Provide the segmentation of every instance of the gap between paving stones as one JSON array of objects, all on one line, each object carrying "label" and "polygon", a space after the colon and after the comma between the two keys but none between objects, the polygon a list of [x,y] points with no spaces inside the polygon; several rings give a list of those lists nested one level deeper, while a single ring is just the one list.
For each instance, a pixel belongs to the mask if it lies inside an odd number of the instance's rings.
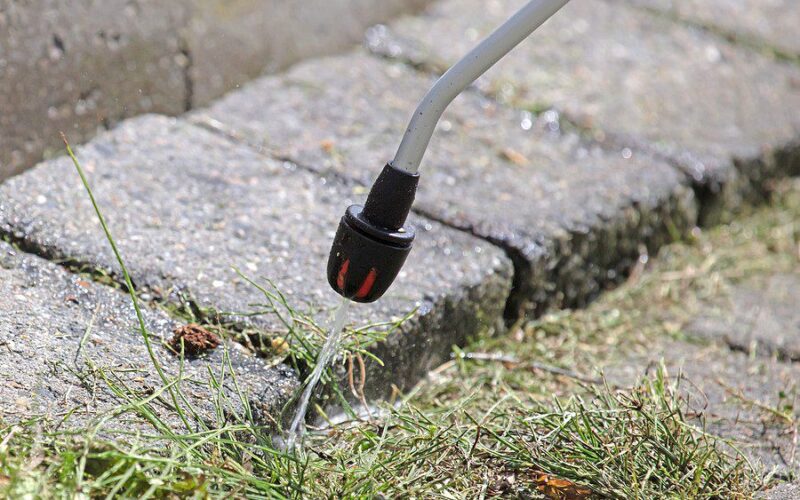
[{"label": "gap between paving stones", "polygon": [[[0,288],[6,308],[1,311],[0,339],[2,364],[5,379],[0,388],[0,415],[6,424],[35,417],[54,425],[68,416],[73,426],[88,424],[106,412],[117,412],[128,403],[126,413],[116,415],[107,431],[143,430],[148,426],[147,419],[131,410],[129,399],[158,394],[164,383],[153,370],[153,365],[136,325],[136,318],[128,296],[119,290],[87,281],[50,261],[19,251],[0,240]],[[216,350],[205,355],[180,359],[163,346],[177,323],[155,308],[144,306],[141,311],[153,345],[153,354],[167,377],[171,379],[181,374],[181,396],[176,397],[191,426],[223,424],[221,420],[230,417],[216,412],[231,412],[240,417],[245,415],[235,384],[247,389],[251,411],[257,423],[272,426],[284,400],[297,384],[293,374],[283,367],[268,367],[232,343]],[[183,427],[173,402],[164,392],[154,407],[158,417],[175,430]],[[214,389],[208,382],[212,373],[220,387],[219,406],[215,405]],[[228,364],[236,371],[237,383],[232,384]]]},{"label": "gap between paving stones", "polygon": [[[614,1],[640,8],[654,15],[664,16],[673,21],[710,32],[733,43],[754,49],[789,62],[800,63],[800,44],[791,38],[796,22],[800,20],[800,9],[790,6],[793,0],[777,0],[765,5],[757,0],[741,0],[730,6],[723,0],[702,1],[690,0],[614,0]],[[724,7],[730,7],[730,12],[724,12]]]},{"label": "gap between paving stones", "polygon": [[[749,149],[725,159],[701,151],[697,153],[680,145],[659,144],[656,139],[619,131],[607,123],[600,123],[606,116],[600,112],[600,119],[579,116],[572,101],[556,91],[554,95],[564,100],[563,106],[547,99],[548,92],[542,92],[546,97],[527,96],[526,106],[531,104],[537,112],[555,108],[563,121],[587,139],[600,141],[612,148],[629,148],[653,154],[686,173],[695,190],[700,207],[698,219],[703,226],[726,220],[742,201],[753,203],[763,201],[769,191],[769,184],[775,177],[800,174],[800,137],[764,150]],[[368,31],[366,45],[373,53],[391,60],[404,62],[413,68],[438,75],[446,70],[455,55],[454,46],[460,51],[469,45],[460,40],[448,49],[430,46],[430,33],[448,30],[448,22],[459,27],[446,33],[458,39],[465,36],[461,30],[475,23],[460,24],[444,15],[454,6],[453,2],[441,2],[420,16],[402,18],[388,26],[379,26]],[[592,4],[603,24],[611,7],[622,9],[626,22],[638,29],[637,23],[648,23],[642,16],[662,21],[662,29],[675,31],[674,36],[694,38],[697,44],[713,40],[726,41],[707,29],[704,36],[679,31],[682,24],[673,22],[663,14],[650,15],[644,8],[632,6],[627,1],[612,0]],[[513,62],[522,67],[531,59],[538,60],[543,53],[532,43],[521,46],[488,74],[495,74],[495,80],[490,76],[482,77],[475,85],[484,95],[507,101],[502,84]],[[577,0],[544,26],[538,36],[556,38],[556,43],[545,44],[552,51],[556,51],[562,32],[568,31],[566,15],[585,16],[589,8],[588,3]],[[769,65],[767,59],[751,48],[730,46],[754,55],[738,57],[736,65],[750,64]],[[789,70],[776,61],[773,69],[781,71],[784,78]],[[518,2],[506,1],[500,4],[510,12]],[[564,65],[577,64],[568,50]],[[555,62],[547,60],[541,71],[548,71]],[[508,82],[527,84],[526,73],[521,73],[522,82]],[[575,43],[573,39],[565,35],[566,44]],[[551,80],[543,79],[542,86],[553,84]],[[574,50],[585,48],[585,44],[575,46]],[[422,27],[427,29],[426,34],[419,34]],[[485,22],[477,24],[486,29]],[[575,71],[588,69],[579,66]],[[539,77],[531,76],[535,83]],[[502,17],[495,14],[492,20]],[[546,88],[552,94],[555,90]]]},{"label": "gap between paving stones", "polygon": [[[248,325],[238,320],[226,320],[225,315],[208,305],[204,305],[182,291],[177,289],[169,291],[165,294],[157,293],[146,287],[139,287],[132,278],[135,290],[140,302],[155,307],[173,320],[187,324],[194,323],[235,341],[249,352],[256,354],[253,342],[258,334]],[[44,245],[17,236],[12,232],[3,231],[0,227],[0,242],[8,243],[15,249],[23,253],[40,258],[61,268],[67,272],[98,285],[128,293],[128,288],[121,273],[112,271],[85,261],[64,256]]]},{"label": "gap between paving stones", "polygon": [[[629,166],[624,155],[615,161],[615,152],[576,137],[570,132],[552,132],[553,122],[532,124],[530,133],[518,129],[518,110],[497,103],[469,90],[449,109],[443,121],[460,128],[449,136],[439,128],[426,159],[433,169],[424,171],[414,211],[483,239],[503,249],[515,264],[514,287],[504,314],[510,323],[527,313],[539,314],[548,307],[582,307],[604,287],[620,282],[639,258],[686,233],[694,225],[696,211],[691,190],[681,185],[683,177],[668,166],[643,154]],[[365,187],[370,184],[401,134],[415,93],[424,91],[432,80],[416,70],[356,51],[345,56],[308,61],[281,75],[263,77],[206,109],[190,114],[191,121],[273,157],[286,159],[318,174],[333,175]],[[523,223],[517,218],[505,230],[494,215],[487,222],[475,218],[475,209],[466,214],[457,207],[462,198],[485,198],[490,205],[497,196],[517,195],[541,208],[542,213]],[[540,173],[495,157],[506,153],[489,143],[498,132],[509,145],[532,159],[555,157],[573,170],[575,192],[558,187],[556,195],[573,198],[572,204],[548,206],[547,200],[536,200],[539,190],[556,189],[557,184],[572,182],[546,164]],[[342,169],[312,149],[330,133],[330,149],[352,168]],[[345,118],[336,111],[307,112],[311,99],[343,102]],[[540,177],[540,188],[520,191],[507,183],[511,178],[535,175]],[[447,182],[461,176],[476,177],[491,175],[499,190],[477,190],[474,181],[460,178],[451,186]],[[346,118],[356,129],[371,123],[363,112],[379,116],[380,123],[368,126],[363,138],[356,138],[341,121]],[[528,233],[515,237],[516,225],[534,225]],[[453,162],[466,162],[461,175],[449,167]],[[605,180],[590,172],[589,165],[608,173]],[[388,84],[385,76],[397,68],[399,76]],[[267,95],[286,95],[280,104],[273,103]],[[366,84],[362,97],[360,89],[340,94],[338,87],[359,89]],[[644,195],[634,187],[639,182],[651,191]],[[582,196],[589,198],[589,207],[578,206]],[[439,203],[454,207],[442,215]],[[497,170],[485,168],[484,161],[493,161]],[[310,126],[293,131],[299,121]],[[268,124],[256,115],[272,116]],[[574,154],[578,148],[586,148],[586,153]],[[352,74],[345,75],[345,63]],[[601,183],[600,189],[587,186]],[[569,212],[562,215],[557,207]],[[289,132],[282,130],[282,120]]]},{"label": "gap between paving stones", "polygon": [[[769,195],[769,182],[785,175],[793,176],[800,175],[800,138],[796,144],[789,144],[784,148],[774,151],[774,158],[757,158],[749,162],[735,162],[734,165],[742,178],[748,178],[747,172],[753,170],[770,171],[774,174],[758,179],[750,179],[748,184],[737,184],[736,189],[742,193],[738,195],[727,192],[719,185],[725,182],[716,181],[709,183],[707,179],[698,179],[686,172],[686,177],[697,199],[697,220],[700,225],[706,227],[730,220],[731,214],[725,214],[726,207],[732,203],[725,198],[742,196],[750,205],[766,202]],[[584,126],[579,121],[556,109],[552,104],[536,103],[537,109],[534,113],[540,114],[549,112],[555,114],[554,119],[561,129],[573,131],[588,143],[596,144],[605,149],[631,149],[633,153],[643,153],[650,154],[668,163],[677,170],[685,172],[686,164],[697,161],[689,155],[676,156],[640,139]],[[383,24],[368,29],[364,44],[372,54],[393,62],[401,62],[422,73],[438,77],[450,67],[442,62],[423,61],[414,51],[413,42],[402,40],[413,45],[401,47]],[[466,92],[472,92],[488,99],[498,99],[498,95],[489,92],[474,83]],[[716,36],[724,36],[709,28],[686,21],[687,25],[710,32]],[[652,15],[659,15],[672,21],[678,20],[654,10]],[[758,50],[758,47],[745,46],[752,50]],[[513,259],[519,259],[517,255],[508,255]],[[648,13],[651,9],[638,7]]]},{"label": "gap between paving stones", "polygon": [[800,64],[800,55],[778,47],[755,35],[737,32],[715,24],[697,20],[672,12],[668,12],[630,0],[611,0],[630,5],[651,15],[661,17],[675,23],[707,32],[712,35],[725,40],[734,45],[768,55],[778,60],[795,64]]},{"label": "gap between paving stones", "polygon": [[[469,226],[456,224],[430,209],[414,206],[413,212],[454,229],[462,231],[493,244],[503,251],[514,266],[511,291],[506,300],[503,316],[505,323],[509,326],[523,317],[524,304],[532,290],[528,282],[534,280],[543,282],[541,289],[534,290],[538,301],[533,315],[539,316],[553,304],[546,296],[549,291],[544,283],[564,283],[569,281],[569,271],[563,272],[556,263],[548,259],[548,255],[559,255],[573,252],[569,249],[593,244],[593,240],[602,239],[613,241],[625,240],[624,235],[638,231],[648,232],[647,227],[658,225],[658,220],[661,216],[667,220],[666,234],[638,238],[624,253],[629,261],[611,281],[623,279],[626,271],[636,262],[654,252],[665,243],[678,240],[688,232],[697,216],[691,200],[684,196],[671,197],[667,206],[653,207],[646,212],[639,203],[633,202],[632,212],[614,221],[607,219],[602,232],[605,236],[593,236],[590,230],[583,229],[570,232],[564,239],[552,242],[541,242],[536,248],[524,250],[511,246],[500,237],[488,237]],[[254,144],[245,137],[216,120],[209,121],[202,116],[192,122],[198,126],[235,142],[249,145],[265,157],[289,162],[312,173],[320,174],[318,169],[292,155],[273,151],[265,151],[264,147]],[[323,173],[346,185],[356,185],[366,188],[368,184],[359,179],[334,170],[328,170]],[[582,296],[573,297],[576,301],[566,307],[584,307],[593,297],[591,291]],[[466,91],[478,96],[491,98],[473,87]],[[601,145],[587,136],[586,142],[608,150],[608,145]],[[537,260],[541,259],[538,266],[530,266],[531,255]],[[673,220],[673,214],[690,214],[686,220],[681,217]],[[616,267],[612,260],[607,260],[601,267]],[[615,248],[607,248],[611,254]],[[575,132],[581,131],[574,127]]]},{"label": "gap between paving stones", "polygon": [[[330,308],[339,300],[324,281],[324,262],[342,201],[353,195],[346,188],[288,164],[283,164],[186,122],[155,116],[147,116],[127,121],[78,150],[100,204],[119,243],[137,289],[174,304],[176,286],[191,294],[193,307],[244,313],[261,295],[227,268],[225,262],[253,265],[275,278],[297,307]],[[407,274],[379,304],[350,309],[356,324],[406,314],[418,306],[420,312],[372,350],[385,361],[384,369],[367,360],[370,384],[365,392],[368,398],[388,397],[392,383],[404,391],[429,369],[446,360],[453,344],[462,344],[481,329],[490,328],[501,314],[510,283],[511,265],[495,247],[442,225],[412,216],[421,233],[413,260],[406,265]],[[4,192],[2,232],[32,251],[53,260],[68,258],[72,269],[82,269],[83,262],[116,278],[105,242],[100,242],[84,192],[72,183],[56,182],[55,177],[63,178],[62,168],[70,168],[63,158],[44,163],[0,186]],[[247,324],[266,332],[282,332],[273,318],[250,318]],[[36,197],[34,186],[58,186]],[[287,232],[273,226],[279,221],[294,228]],[[283,198],[292,203],[290,211],[281,210]],[[234,316],[230,322],[245,321],[245,316]],[[53,211],[42,205],[63,207]],[[294,240],[284,246],[282,237]],[[210,262],[216,256],[223,261]]]},{"label": "gap between paving stones", "polygon": [[[239,0],[235,2],[212,0],[176,0],[158,3],[145,0],[107,0],[101,3],[64,4],[55,0],[38,0],[30,2],[4,2],[0,4],[0,85],[5,91],[0,97],[0,179],[14,175],[61,151],[58,131],[68,132],[76,143],[88,139],[123,119],[148,112],[176,115],[202,105],[266,71],[271,73],[301,59],[347,50],[358,41],[367,26],[403,13],[418,11],[429,0],[308,0],[297,6],[281,0]],[[31,80],[38,82],[35,89],[28,84]]]}]

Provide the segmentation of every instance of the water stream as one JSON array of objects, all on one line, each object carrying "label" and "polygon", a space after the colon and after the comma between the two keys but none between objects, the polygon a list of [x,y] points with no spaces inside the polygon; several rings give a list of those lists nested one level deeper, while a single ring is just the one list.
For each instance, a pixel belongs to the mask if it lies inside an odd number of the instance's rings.
[{"label": "water stream", "polygon": [[315,367],[308,379],[289,430],[287,438],[287,449],[292,450],[295,446],[297,438],[301,438],[305,429],[304,423],[310,399],[322,375],[331,362],[338,351],[342,336],[343,328],[350,302],[349,298],[344,298],[335,313],[332,325],[324,344],[317,358]]}]

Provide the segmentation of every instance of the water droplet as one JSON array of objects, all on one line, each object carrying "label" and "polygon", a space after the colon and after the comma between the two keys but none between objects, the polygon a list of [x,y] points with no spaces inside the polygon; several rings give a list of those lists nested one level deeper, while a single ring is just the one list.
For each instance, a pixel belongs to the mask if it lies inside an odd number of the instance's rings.
[{"label": "water droplet", "polygon": [[710,45],[705,48],[705,55],[707,59],[711,63],[717,63],[722,59],[722,55],[720,51],[715,45]]},{"label": "water droplet", "polygon": [[522,129],[527,131],[531,129],[533,125],[533,116],[531,112],[527,111],[523,111],[521,114],[521,118],[520,125]]}]

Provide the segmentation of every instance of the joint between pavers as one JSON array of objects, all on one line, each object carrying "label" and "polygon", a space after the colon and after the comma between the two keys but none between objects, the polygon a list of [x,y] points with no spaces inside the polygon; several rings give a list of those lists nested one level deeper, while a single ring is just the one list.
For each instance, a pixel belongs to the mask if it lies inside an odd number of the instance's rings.
[{"label": "joint between pavers", "polygon": [[[707,227],[729,220],[731,214],[726,213],[741,207],[741,200],[749,205],[759,205],[769,198],[769,182],[783,177],[800,175],[800,140],[788,143],[779,148],[752,158],[741,159],[697,158],[689,151],[665,150],[653,142],[608,131],[602,128],[585,126],[577,118],[549,103],[535,103],[530,107],[498,102],[497,96],[473,84],[465,91],[493,101],[506,108],[521,111],[527,111],[537,115],[542,112],[552,110],[558,114],[558,124],[562,131],[575,133],[588,145],[596,146],[606,151],[613,151],[626,148],[632,151],[646,154],[664,162],[679,173],[685,180],[685,184],[693,190],[698,204],[697,220],[700,226]],[[367,33],[364,43],[368,53],[380,59],[405,65],[409,68],[430,77],[438,77],[448,68],[437,60],[428,60],[429,55],[416,53],[425,49],[415,49],[413,41],[401,38],[385,26],[378,26]],[[682,24],[707,32],[712,36],[731,41],[724,30],[710,27],[641,5],[630,5],[636,9],[676,24]],[[788,59],[800,64],[800,55],[793,57],[787,53],[782,57],[775,52],[779,50],[764,44],[750,45],[747,49],[762,53],[766,51],[780,60]],[[729,164],[734,172],[724,179],[708,174],[708,164]],[[405,49],[394,49],[395,44],[406,45]],[[627,6],[630,2],[626,0],[621,0]],[[736,46],[745,46],[739,42]]]},{"label": "joint between pavers", "polygon": [[773,346],[759,342],[754,346],[747,346],[737,343],[726,337],[722,341],[726,348],[733,352],[739,352],[749,356],[756,355],[761,358],[773,358],[778,362],[791,364],[800,363],[800,356],[794,355],[787,350],[782,348]]},{"label": "joint between pavers", "polygon": [[[603,223],[606,227],[592,227],[589,237],[581,239],[581,230],[567,231],[564,236],[572,242],[553,242],[560,251],[550,251],[540,244],[538,248],[522,249],[499,237],[480,233],[475,228],[444,219],[428,210],[415,208],[414,212],[450,228],[464,232],[502,250],[514,266],[512,291],[506,296],[503,317],[508,325],[523,315],[521,304],[534,304],[536,315],[559,301],[552,298],[563,294],[567,305],[586,303],[599,291],[611,282],[617,282],[629,269],[629,265],[639,257],[638,249],[642,244],[653,250],[665,242],[681,238],[695,224],[696,208],[676,202],[677,198],[691,197],[687,186],[661,200],[658,206],[642,205],[633,200],[625,208],[625,215]],[[277,154],[223,124],[203,115],[193,117],[193,123],[236,143],[244,145],[266,157],[286,161],[317,176],[328,177],[350,185],[364,186],[364,180],[349,177],[344,173],[333,171],[321,172],[287,154]],[[601,263],[589,255],[579,255],[577,260],[564,261],[570,255],[575,254],[579,245],[587,245],[600,248],[605,255]],[[665,213],[672,217],[678,212],[680,221],[673,225],[677,230],[671,229],[667,220],[655,221],[647,213]],[[576,262],[587,262],[587,266],[598,264],[605,267],[602,271],[592,270],[582,278],[580,270],[575,267]],[[614,248],[610,247],[619,238],[624,239],[626,255],[614,259]],[[581,136],[581,140],[589,146],[599,145],[597,141]],[[485,93],[470,91],[482,99],[488,99]],[[540,281],[542,286],[530,285],[528,281]],[[502,105],[508,110],[515,110],[512,106]],[[639,221],[642,217],[647,221],[642,225]],[[605,274],[614,276],[606,280]],[[609,151],[607,144],[603,149]],[[656,233],[655,239],[650,233]]]},{"label": "joint between pavers", "polygon": [[710,35],[721,39],[735,46],[773,57],[778,61],[800,65],[800,55],[782,49],[755,35],[744,33],[738,33],[715,24],[694,20],[678,14],[639,4],[625,0],[621,0],[628,6],[652,16],[677,24],[702,31]]},{"label": "joint between pavers", "polygon": [[[522,266],[528,266],[524,258],[518,250],[497,239],[485,238],[478,234],[474,230],[453,224],[428,211],[412,206],[412,212],[454,230],[464,233],[493,245],[503,252],[512,264],[511,288],[504,300],[505,304],[502,316],[491,320],[503,321],[507,327],[519,318],[520,314],[509,314],[509,306],[519,302],[514,293],[527,275],[520,270]],[[297,161],[289,155],[284,155],[271,151],[265,151],[263,147],[252,143],[247,139],[241,136],[224,124],[201,115],[192,120],[193,124],[232,142],[249,148],[258,154],[267,158],[289,163],[305,171],[321,177],[327,177],[346,186],[365,186],[356,179],[334,171],[322,173],[308,165]]]},{"label": "joint between pavers", "polygon": [[188,112],[193,109],[194,91],[194,82],[192,74],[193,66],[193,57],[190,45],[185,36],[179,36],[179,51],[185,60],[183,64],[182,71],[184,90],[184,96],[183,111]]},{"label": "joint between pavers", "polygon": [[[608,152],[618,149],[630,148],[633,141],[633,152],[642,152],[664,161],[690,180],[691,176],[686,167],[674,158],[638,141],[628,138],[624,139],[599,128],[582,125],[580,121],[559,108],[554,103],[538,102],[532,102],[522,106],[505,103],[498,100],[497,96],[483,90],[473,82],[465,91],[484,99],[490,100],[507,109],[523,112],[528,112],[536,116],[548,111],[554,111],[557,115],[557,124],[561,131],[575,133],[587,145],[596,146]],[[379,46],[387,42],[373,41],[371,37],[384,37],[391,39],[394,35],[388,32],[388,28],[381,27],[385,29],[378,35],[372,35],[368,32],[364,45],[370,55],[386,61],[402,64],[424,76],[436,78],[442,75],[449,67],[438,62],[433,62],[418,60],[402,51],[394,54],[390,48]]]},{"label": "joint between pavers", "polygon": [[[502,239],[480,234],[471,227],[453,224],[426,210],[415,209],[419,214],[455,229],[461,230],[501,248],[514,265],[513,286],[506,303],[504,318],[508,325],[520,318],[523,303],[532,303],[534,307],[534,314],[541,314],[549,307],[548,300],[544,296],[562,291],[550,289],[553,284],[559,280],[557,266],[552,263],[559,260],[558,255],[547,256],[548,250],[542,245],[543,266],[548,269],[553,268],[550,272],[541,271],[552,279],[543,276],[542,290],[537,290],[535,294],[540,296],[539,300],[531,300],[529,285],[525,285],[536,271],[522,251]],[[553,106],[544,104],[536,114],[546,111],[555,110],[558,114],[558,123],[561,131],[574,133],[589,146],[596,146],[606,151],[631,147],[631,141],[621,141],[599,129],[582,126],[575,120]],[[434,77],[441,74],[442,69],[440,64],[420,61],[401,53],[399,58],[384,50],[375,50],[375,45],[368,40],[364,42],[371,55],[378,58],[399,63],[425,75]],[[677,161],[668,155],[658,153],[640,144],[636,144],[632,146],[639,152],[663,161],[680,174],[684,186],[695,194],[698,192],[690,182],[691,178],[684,168],[680,168]],[[689,226],[677,228],[671,221],[664,221],[664,234],[669,233],[669,241],[676,241],[685,235],[697,219],[702,210],[699,205],[687,209],[689,213]],[[497,102],[494,96],[482,90],[475,85],[471,85],[466,91],[481,98]],[[675,208],[677,196],[671,196],[662,207],[650,207],[650,212],[657,212],[670,207]],[[647,242],[645,237],[636,237],[639,243],[648,247],[648,251],[655,251],[661,244],[652,245]],[[498,103],[502,107],[518,111],[530,111],[518,106]],[[646,228],[631,228],[628,234],[633,235],[646,232]],[[640,215],[644,214],[645,209],[635,202],[631,205]],[[580,237],[580,231],[568,231],[568,237],[572,240]],[[594,228],[595,234],[603,234],[602,228]],[[597,134],[603,134],[604,140],[598,140]],[[579,297],[578,302],[587,298]]]},{"label": "joint between pavers", "polygon": [[[169,298],[175,291],[170,291],[167,296],[149,287],[139,287],[132,277],[133,288],[142,303],[155,307],[164,313],[171,319],[185,323],[196,323],[204,327],[222,328],[229,339],[235,341],[248,351],[257,352],[245,342],[246,329],[241,323],[224,321],[220,312],[212,308],[201,306],[199,302],[191,297],[180,294],[176,301]],[[117,273],[78,259],[55,253],[33,241],[17,237],[12,233],[0,227],[0,241],[4,241],[23,253],[40,258],[90,282],[128,293],[128,288],[122,277]]]}]

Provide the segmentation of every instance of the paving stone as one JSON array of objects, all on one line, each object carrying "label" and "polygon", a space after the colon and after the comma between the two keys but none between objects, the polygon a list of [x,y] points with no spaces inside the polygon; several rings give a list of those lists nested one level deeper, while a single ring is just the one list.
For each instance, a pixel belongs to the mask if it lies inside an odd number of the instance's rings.
[{"label": "paving stone", "polygon": [[[198,305],[224,312],[246,313],[265,301],[260,292],[237,275],[232,266],[266,285],[265,278],[273,280],[295,308],[318,313],[320,321],[341,299],[328,286],[324,271],[332,238],[346,205],[364,197],[363,191],[340,185],[289,164],[269,159],[252,149],[182,121],[155,115],[126,121],[113,131],[102,135],[78,152],[138,288],[170,301],[178,290],[192,297]],[[369,395],[385,394],[392,382],[403,390],[428,369],[448,358],[451,347],[484,328],[491,328],[502,312],[509,290],[511,267],[501,251],[489,244],[421,217],[410,219],[419,231],[412,256],[390,292],[376,304],[351,306],[351,318],[357,325],[402,317],[418,306],[418,314],[375,350],[385,358],[386,370],[375,369],[370,377]],[[117,268],[79,182],[67,160],[57,158],[0,185],[0,230],[28,248],[54,259],[68,259],[115,273]],[[283,333],[284,329],[275,316],[260,316],[246,321],[272,333]]]},{"label": "paving stone", "polygon": [[[608,284],[620,280],[639,256],[642,244],[655,247],[671,238],[669,226],[678,233],[695,222],[693,193],[682,184],[684,177],[663,162],[629,150],[607,151],[583,141],[577,134],[558,130],[557,116],[536,117],[497,105],[472,92],[459,97],[447,111],[426,155],[415,207],[427,215],[502,245],[516,262],[515,292],[508,312],[510,316],[552,305],[569,306],[582,305]],[[304,62],[284,75],[264,77],[194,114],[191,120],[248,142],[263,150],[324,173],[335,173],[368,186],[393,156],[411,113],[433,80],[403,65],[372,57],[360,51],[344,56]]]},{"label": "paving stone", "polygon": [[800,3],[793,0],[623,0],[675,17],[703,25],[720,29],[736,38],[744,38],[757,44],[765,44],[788,54],[800,56],[800,39],[797,35],[797,26],[800,26]]},{"label": "paving stone", "polygon": [[[593,131],[596,138],[623,146],[648,148],[668,156],[706,189],[709,218],[719,217],[720,209],[738,206],[741,195],[758,196],[764,180],[777,173],[800,171],[800,116],[795,111],[800,105],[800,68],[792,64],[779,62],[759,52],[736,46],[704,30],[693,28],[621,3],[592,0],[573,0],[478,82],[478,87],[518,106],[539,109],[553,106],[573,122]],[[425,16],[403,18],[386,29],[373,30],[369,43],[375,51],[439,69],[455,61],[523,4],[525,0],[450,0],[434,4]]]},{"label": "paving stone", "polygon": [[56,0],[0,1],[0,138],[0,180],[33,165],[43,157],[61,151],[60,131],[66,132],[77,143],[126,117],[148,112],[179,114],[190,107],[203,104],[269,69],[273,71],[305,57],[339,51],[361,40],[365,27],[426,5],[430,0],[307,0],[299,3],[280,0],[181,0],[166,2],[147,0],[75,0],[67,3]]},{"label": "paving stone", "polygon": [[193,83],[191,100],[193,106],[205,105],[225,92],[267,71],[275,71],[306,57],[325,55],[340,51],[362,40],[364,29],[376,23],[388,20],[400,13],[415,11],[428,4],[431,0],[305,0],[299,3],[282,0],[238,0],[234,2],[223,0],[207,1],[183,0],[192,7],[192,16],[186,28],[186,43],[191,55],[192,63],[189,74]]},{"label": "paving stone", "polygon": [[730,292],[729,296],[715,304],[710,304],[705,313],[687,326],[688,333],[711,339],[722,340],[735,349],[770,356],[774,355],[793,361],[800,361],[800,317],[797,310],[797,300],[800,295],[800,275],[796,274],[764,276],[738,286]]},{"label": "paving stone", "polygon": [[183,72],[186,63],[180,51],[179,27],[185,22],[185,13],[178,2],[159,3],[148,1],[109,0],[101,2],[82,0],[67,3],[56,0],[36,0],[24,2],[0,0],[0,122],[0,180],[34,164],[44,153],[60,144],[59,131],[64,131],[76,141],[94,134],[98,128],[128,115],[144,112],[178,113],[183,111],[186,92]]},{"label": "paving stone", "polygon": [[777,486],[759,495],[757,498],[768,500],[795,500],[800,497],[800,483],[788,483]]},{"label": "paving stone", "polygon": [[609,381],[632,386],[644,373],[651,372],[663,361],[671,377],[682,375],[680,387],[691,411],[705,418],[707,431],[733,440],[754,461],[769,470],[775,468],[783,474],[796,474],[800,469],[796,449],[796,426],[777,416],[774,411],[788,414],[794,419],[798,418],[797,396],[800,365],[780,362],[766,358],[752,358],[741,352],[734,352],[719,344],[703,345],[681,342],[655,340],[638,354],[611,364],[604,369]]},{"label": "paving stone", "polygon": [[[115,395],[99,374],[102,370],[115,384],[126,384],[143,397],[164,386],[152,365],[137,327],[136,317],[127,294],[113,288],[89,282],[57,265],[18,251],[0,240],[0,420],[4,425],[40,415],[53,423],[58,423],[69,414],[66,426],[77,426],[127,402]],[[243,391],[249,394],[254,413],[267,426],[297,386],[297,382],[291,371],[284,367],[270,368],[234,344],[226,348],[237,381]],[[230,410],[241,410],[230,372],[225,365],[225,348],[220,347],[206,355],[185,359],[181,387],[189,402],[207,423],[217,423],[213,401],[216,391],[209,386],[209,371],[224,382],[224,394],[232,400],[222,406]],[[180,373],[179,358],[167,349],[163,340],[170,338],[177,323],[156,309],[145,307],[143,311],[153,342],[154,353],[168,377],[173,378]],[[119,429],[132,424],[142,429],[144,423],[128,414],[111,419],[108,424]],[[179,423],[177,415],[164,403],[159,416],[178,428]]]}]

